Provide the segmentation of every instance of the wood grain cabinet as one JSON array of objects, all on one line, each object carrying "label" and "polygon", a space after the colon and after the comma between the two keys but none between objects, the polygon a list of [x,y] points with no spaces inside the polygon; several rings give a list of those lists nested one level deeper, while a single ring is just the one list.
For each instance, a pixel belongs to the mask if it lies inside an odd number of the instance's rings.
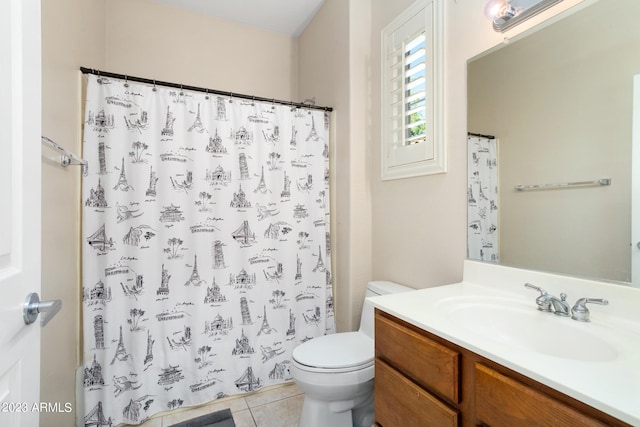
[{"label": "wood grain cabinet", "polygon": [[628,426],[628,424],[466,349],[416,327],[382,311],[376,309],[375,322],[375,411],[376,425],[381,427],[478,426],[502,427],[525,426]]}]

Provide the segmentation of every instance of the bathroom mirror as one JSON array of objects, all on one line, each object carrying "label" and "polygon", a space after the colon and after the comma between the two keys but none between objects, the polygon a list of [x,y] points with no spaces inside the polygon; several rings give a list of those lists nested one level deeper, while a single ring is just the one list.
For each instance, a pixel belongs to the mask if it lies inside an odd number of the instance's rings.
[{"label": "bathroom mirror", "polygon": [[[496,136],[497,153],[496,170],[497,184],[488,184],[497,190],[497,224],[480,231],[473,218],[469,218],[468,233],[497,233],[497,262],[508,266],[623,282],[632,282],[632,256],[640,256],[632,237],[632,217],[640,222],[640,212],[632,213],[632,119],[640,114],[638,105],[634,114],[634,76],[640,73],[640,0],[601,0],[582,8],[562,19],[528,35],[470,60],[468,64],[468,132]],[[516,185],[545,186],[552,183],[561,184],[558,188],[534,188],[530,191],[516,191]],[[611,179],[610,185],[563,185],[569,183],[600,180]],[[485,252],[469,251],[469,258],[489,261]],[[480,197],[468,189],[470,204]],[[640,187],[634,190],[640,198]]]}]

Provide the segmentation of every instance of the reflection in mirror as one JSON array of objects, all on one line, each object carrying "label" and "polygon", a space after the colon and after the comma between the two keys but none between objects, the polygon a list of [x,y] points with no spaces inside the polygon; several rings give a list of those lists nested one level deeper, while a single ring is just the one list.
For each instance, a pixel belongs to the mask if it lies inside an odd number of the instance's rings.
[{"label": "reflection in mirror", "polygon": [[[626,282],[638,276],[632,267],[632,255],[640,258],[640,252],[632,242],[632,217],[640,222],[640,212],[631,213],[632,181],[632,119],[640,114],[640,106],[633,107],[633,76],[640,73],[640,0],[600,0],[553,24],[469,62],[468,67],[468,132],[496,136],[497,153],[496,164],[495,227],[497,251],[480,251],[476,247],[491,246],[488,237],[492,224],[483,227],[482,235],[469,245],[469,258],[498,262],[504,265]],[[604,178],[611,179],[610,185],[564,187],[531,191],[516,191],[516,185],[596,181]],[[470,135],[469,183],[474,183],[473,147],[475,139]],[[470,212],[481,195],[468,189]],[[470,215],[468,233],[471,243],[477,218]],[[483,192],[491,190],[483,184]],[[482,215],[491,211],[478,210]]]}]

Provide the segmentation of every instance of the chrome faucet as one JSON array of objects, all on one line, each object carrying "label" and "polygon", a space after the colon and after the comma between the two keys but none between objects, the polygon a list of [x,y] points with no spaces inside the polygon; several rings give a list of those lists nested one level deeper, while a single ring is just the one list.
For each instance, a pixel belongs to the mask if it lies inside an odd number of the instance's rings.
[{"label": "chrome faucet", "polygon": [[604,299],[588,298],[580,298],[571,309],[572,319],[583,322],[590,322],[589,316],[590,312],[586,306],[587,303],[594,303],[604,305],[608,305],[608,300]]},{"label": "chrome faucet", "polygon": [[539,311],[548,312],[552,312],[556,315],[568,318],[570,310],[569,305],[566,301],[567,294],[561,293],[559,298],[549,294],[545,290],[530,283],[524,283],[526,288],[537,290],[541,294],[536,298],[536,302]]},{"label": "chrome faucet", "polygon": [[570,317],[570,310],[569,305],[566,301],[566,297],[567,297],[566,293],[560,293],[560,299],[553,296],[549,296],[553,308],[554,314],[559,316],[566,317]]}]

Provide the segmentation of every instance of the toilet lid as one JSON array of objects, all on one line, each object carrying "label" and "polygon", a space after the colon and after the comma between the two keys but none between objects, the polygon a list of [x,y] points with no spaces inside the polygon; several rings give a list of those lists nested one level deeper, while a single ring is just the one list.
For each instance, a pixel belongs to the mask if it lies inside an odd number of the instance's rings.
[{"label": "toilet lid", "polygon": [[371,338],[360,332],[347,332],[321,336],[308,341],[300,345],[294,349],[292,355],[294,360],[305,366],[327,369],[337,369],[362,367],[364,365],[372,365],[374,357],[374,342]]}]

